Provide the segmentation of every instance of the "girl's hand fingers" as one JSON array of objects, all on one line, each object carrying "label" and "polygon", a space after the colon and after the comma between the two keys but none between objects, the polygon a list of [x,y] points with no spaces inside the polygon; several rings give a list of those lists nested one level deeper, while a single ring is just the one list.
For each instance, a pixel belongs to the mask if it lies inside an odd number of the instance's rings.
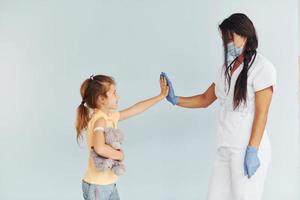
[{"label": "girl's hand fingers", "polygon": [[165,97],[168,95],[169,87],[167,84],[167,80],[166,77],[162,76],[160,76],[160,80],[161,94]]},{"label": "girl's hand fingers", "polygon": [[161,76],[160,79],[160,84],[163,85],[161,86],[166,85],[166,79],[165,78]]},{"label": "girl's hand fingers", "polygon": [[163,77],[162,81],[165,86],[167,82],[165,77]]}]

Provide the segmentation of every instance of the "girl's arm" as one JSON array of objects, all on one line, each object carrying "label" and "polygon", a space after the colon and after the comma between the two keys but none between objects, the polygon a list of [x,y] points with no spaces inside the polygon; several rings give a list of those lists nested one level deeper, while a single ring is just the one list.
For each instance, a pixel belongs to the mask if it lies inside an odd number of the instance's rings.
[{"label": "girl's arm", "polygon": [[167,96],[168,92],[168,88],[166,80],[164,77],[160,77],[160,83],[161,91],[159,95],[153,97],[143,101],[139,102],[132,106],[128,108],[121,111],[120,112],[120,121],[128,118],[134,116],[143,112],[157,103],[162,100]]},{"label": "girl's arm", "polygon": [[[120,161],[124,159],[124,155],[122,151],[119,151],[114,149],[110,146],[105,144],[104,129],[106,127],[106,123],[104,119],[102,117],[95,122],[93,134],[93,146],[96,153],[106,158],[109,158],[115,160],[120,160]],[[104,128],[103,129],[103,130],[100,129]]]},{"label": "girl's arm", "polygon": [[176,105],[187,108],[205,108],[212,104],[217,98],[215,94],[215,85],[213,82],[210,87],[202,94],[197,95],[188,97],[179,97],[178,101]]},{"label": "girl's arm", "polygon": [[273,90],[272,86],[255,93],[255,114],[253,122],[252,131],[249,143],[250,146],[258,148],[260,144],[264,131],[267,120],[269,107],[272,99]]}]

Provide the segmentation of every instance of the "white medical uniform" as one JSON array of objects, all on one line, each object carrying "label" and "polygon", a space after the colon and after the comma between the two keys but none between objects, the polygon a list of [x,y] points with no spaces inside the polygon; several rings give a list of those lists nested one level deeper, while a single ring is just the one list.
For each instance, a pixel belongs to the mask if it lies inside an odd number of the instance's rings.
[{"label": "white medical uniform", "polygon": [[215,82],[215,93],[221,105],[220,111],[218,116],[217,129],[217,154],[215,159],[214,166],[209,188],[208,196],[208,200],[261,200],[265,180],[267,173],[269,164],[271,160],[271,149],[268,135],[265,129],[258,152],[258,156],[261,164],[255,174],[249,180],[244,174],[244,163],[245,151],[250,139],[255,110],[255,92],[273,86],[274,92],[276,83],[276,72],[271,62],[258,53],[251,67],[248,72],[247,89],[247,100],[246,105],[242,104],[235,110],[233,108],[233,94],[236,81],[243,67],[243,62],[233,73],[231,79],[231,84],[229,93],[227,93],[228,84],[225,79],[224,70],[224,66],[219,70]]}]

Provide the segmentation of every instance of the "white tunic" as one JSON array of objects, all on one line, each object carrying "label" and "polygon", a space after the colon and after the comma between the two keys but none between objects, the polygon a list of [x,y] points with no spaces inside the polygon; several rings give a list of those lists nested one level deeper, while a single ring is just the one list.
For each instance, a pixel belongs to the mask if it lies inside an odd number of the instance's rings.
[{"label": "white tunic", "polygon": [[[276,80],[276,72],[273,64],[264,57],[258,53],[251,67],[248,72],[247,89],[247,105],[242,104],[235,110],[233,110],[233,94],[236,81],[243,67],[243,62],[233,73],[231,79],[231,84],[229,93],[227,94],[228,83],[225,79],[224,68],[219,69],[216,80],[214,81],[215,85],[215,93],[219,101],[221,106],[217,122],[217,147],[233,147],[244,148],[248,145],[251,134],[255,108],[255,92],[264,89],[273,85],[273,91],[275,90]],[[259,148],[266,148],[270,147],[269,138],[265,129],[261,143]]]}]

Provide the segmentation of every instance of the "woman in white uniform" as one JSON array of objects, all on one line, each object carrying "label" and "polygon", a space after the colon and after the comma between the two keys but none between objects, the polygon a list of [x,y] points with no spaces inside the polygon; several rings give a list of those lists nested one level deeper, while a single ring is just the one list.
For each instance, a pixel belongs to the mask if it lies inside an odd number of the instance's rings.
[{"label": "woman in white uniform", "polygon": [[274,90],[276,79],[276,72],[271,62],[256,51],[258,42],[255,29],[250,19],[245,15],[240,13],[236,13],[225,19],[219,26],[222,37],[224,49],[224,64],[219,70],[216,78],[207,90],[203,93],[198,95],[187,97],[176,96],[171,82],[165,73],[161,74],[167,78],[169,86],[169,93],[166,99],[173,104],[187,108],[206,108],[218,99],[220,106],[220,110],[217,122],[217,151],[210,183],[208,195],[208,200],[260,200],[262,196],[264,184],[271,158],[271,149],[268,134],[265,128],[268,116],[268,112]]}]

